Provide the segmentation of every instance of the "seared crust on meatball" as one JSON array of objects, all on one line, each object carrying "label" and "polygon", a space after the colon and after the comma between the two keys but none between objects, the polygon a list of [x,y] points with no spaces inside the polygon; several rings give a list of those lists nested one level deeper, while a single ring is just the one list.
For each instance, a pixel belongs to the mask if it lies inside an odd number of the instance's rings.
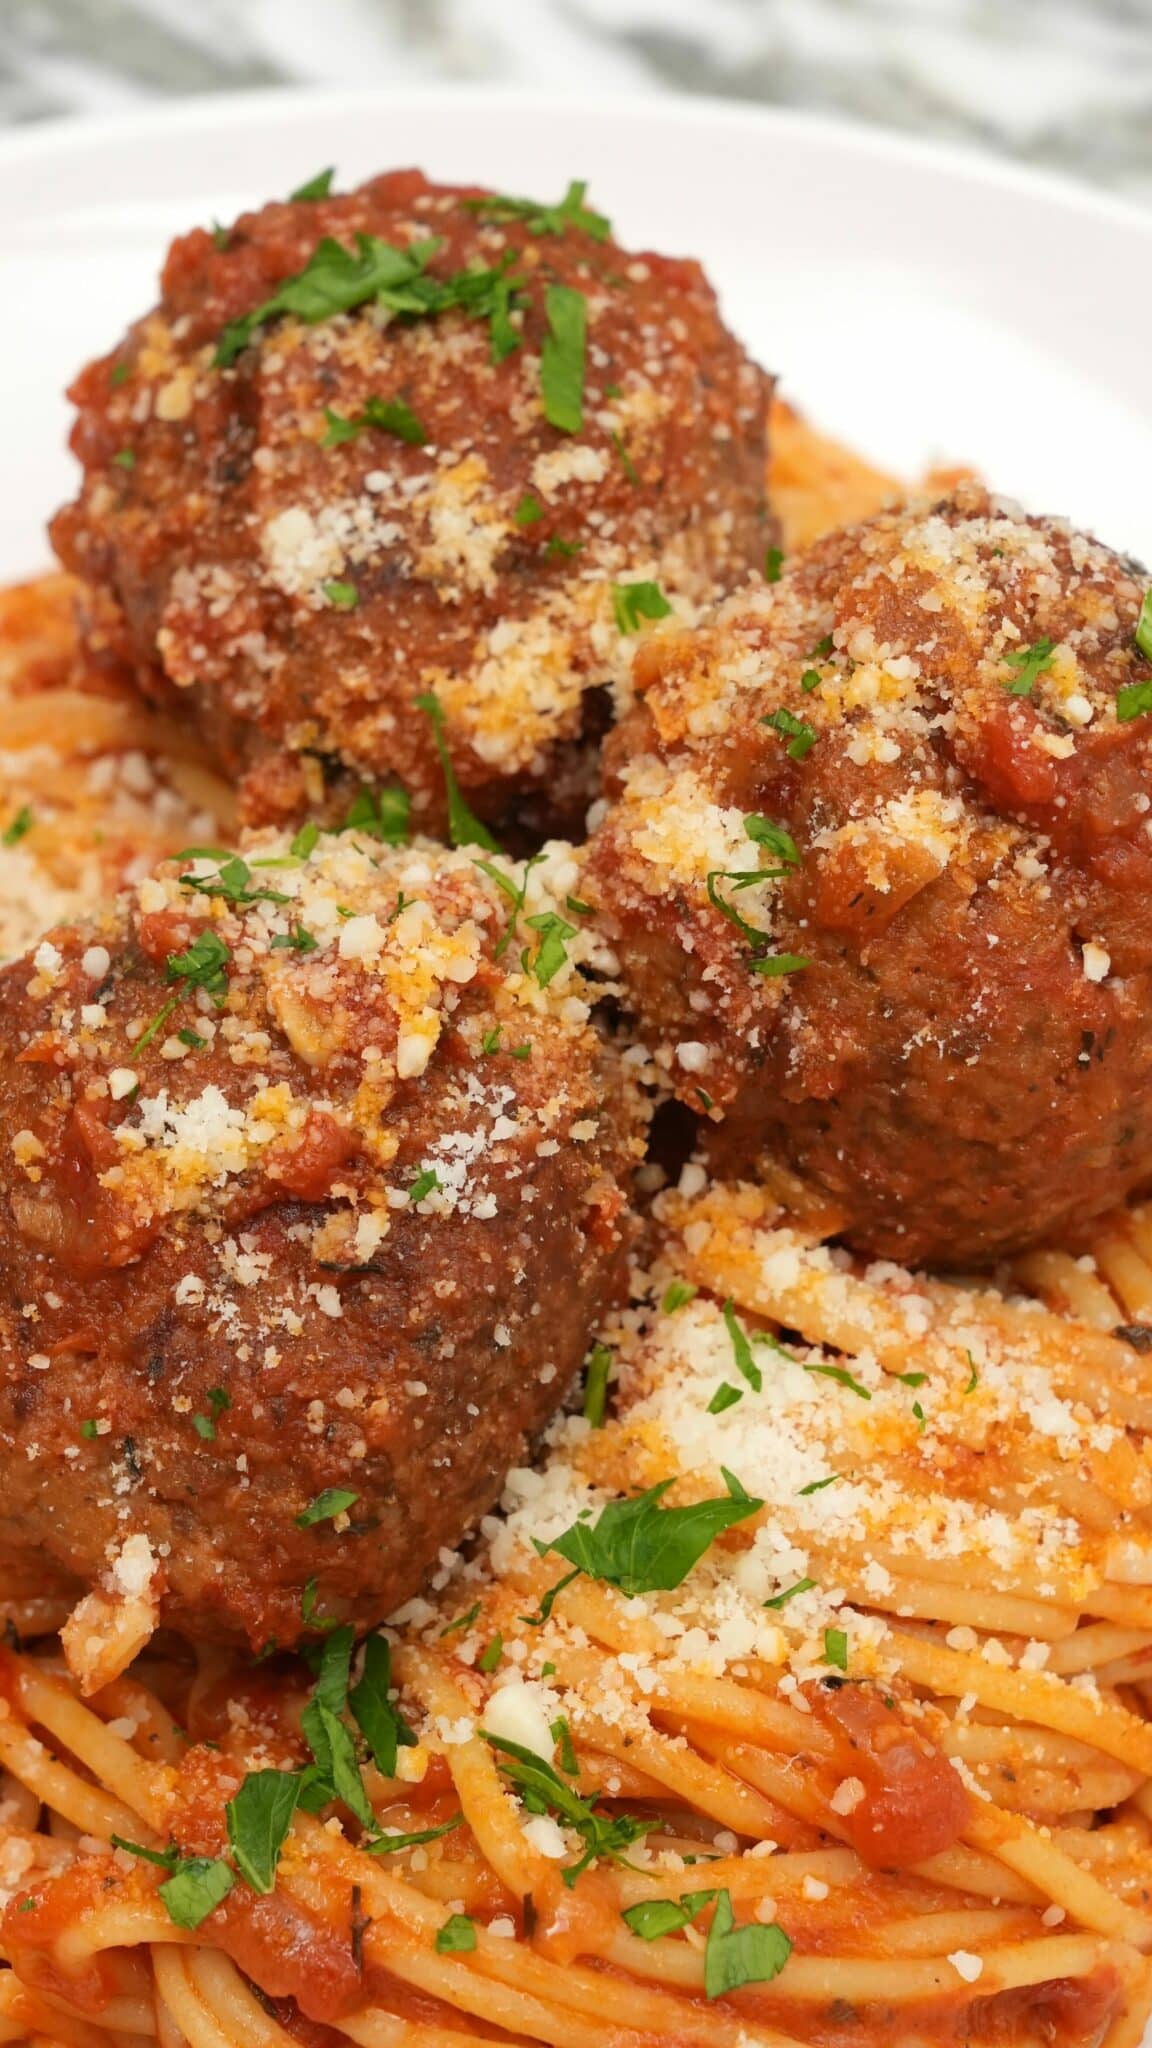
[{"label": "seared crust on meatball", "polygon": [[[57,516],[52,535],[62,559],[110,600],[95,631],[125,654],[150,697],[182,703],[227,766],[244,774],[245,816],[261,823],[321,801],[324,773],[400,777],[427,827],[444,826],[443,782],[420,693],[438,692],[457,772],[480,814],[579,819],[594,788],[595,744],[609,715],[600,688],[623,678],[635,636],[618,621],[612,584],[652,580],[683,617],[738,585],[763,556],[767,381],[722,324],[712,289],[696,262],[626,254],[586,207],[519,218],[477,188],[434,187],[417,172],[396,172],[339,197],[268,204],[219,237],[197,229],[172,246],[157,307],[76,381],[73,446],[85,470],[80,497]],[[234,329],[310,265],[320,280],[306,307]],[[385,288],[337,312],[341,255]],[[464,303],[422,312],[440,289]],[[396,253],[416,250],[408,279]]]},{"label": "seared crust on meatball", "polygon": [[638,708],[611,741],[615,799],[590,849],[584,894],[601,903],[631,1004],[678,1094],[709,1116],[708,1151],[721,1169],[755,1175],[770,1160],[800,1174],[860,1247],[909,1260],[980,1262],[1080,1225],[1152,1176],[1152,717],[1152,669],[1135,642],[1145,574],[1063,522],[1032,518],[968,485],[944,502],[902,509],[821,541],[774,585],[732,599],[702,634],[656,633],[637,658]]},{"label": "seared crust on meatball", "polygon": [[640,1108],[627,1074],[591,1023],[590,986],[574,959],[596,953],[559,910],[576,870],[563,846],[526,871],[424,844],[395,850],[354,833],[320,838],[296,847],[268,833],[231,860],[213,854],[168,865],[97,923],[62,930],[0,976],[1,1452],[0,1548],[46,1552],[87,1586],[134,1584],[150,1558],[165,1622],[208,1637],[291,1644],[318,1614],[369,1627],[415,1591],[497,1494],[504,1474],[565,1396],[598,1315],[622,1285],[628,1238],[626,1188],[642,1144]]}]

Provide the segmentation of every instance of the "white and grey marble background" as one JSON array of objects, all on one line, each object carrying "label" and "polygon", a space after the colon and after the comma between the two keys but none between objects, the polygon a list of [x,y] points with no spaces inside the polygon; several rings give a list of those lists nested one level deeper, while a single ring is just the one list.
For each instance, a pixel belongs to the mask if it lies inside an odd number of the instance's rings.
[{"label": "white and grey marble background", "polygon": [[639,89],[719,93],[754,102],[845,113],[908,131],[976,142],[1029,162],[1084,176],[1152,204],[1152,0],[0,0],[0,122],[15,123],[74,113],[107,113],[189,93],[308,83],[397,85],[457,80],[596,94]]}]

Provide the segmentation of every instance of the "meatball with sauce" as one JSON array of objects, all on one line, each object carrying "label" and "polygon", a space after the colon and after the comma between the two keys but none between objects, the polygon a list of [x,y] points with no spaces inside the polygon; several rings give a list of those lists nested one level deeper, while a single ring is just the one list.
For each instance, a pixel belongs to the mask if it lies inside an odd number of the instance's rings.
[{"label": "meatball with sauce", "polygon": [[514,810],[522,827],[574,828],[595,789],[596,748],[643,622],[669,608],[685,617],[735,587],[764,559],[767,380],[723,325],[712,289],[696,262],[625,252],[577,186],[550,208],[397,171],[344,194],[271,203],[213,234],[199,228],[174,244],[163,272],[160,303],[76,381],[73,445],[85,472],[79,497],[57,515],[52,534],[61,559],[101,595],[94,628],[102,648],[129,661],[147,697],[182,708],[241,784],[243,816],[260,825],[346,801],[348,781],[399,778],[427,830],[446,823],[436,744],[446,745],[474,809],[491,823]]},{"label": "meatball with sauce", "polygon": [[639,1097],[591,1014],[596,945],[561,906],[577,872],[569,849],[558,845],[524,869],[423,843],[394,848],[357,832],[318,835],[313,826],[295,840],[260,834],[239,855],[201,854],[166,865],[97,921],[58,930],[0,976],[0,1259],[3,1263],[0,1550],[49,1556],[100,1602],[151,1601],[150,1618],[210,1638],[289,1644],[330,1616],[367,1628],[415,1592],[481,1514],[571,1386],[597,1317],[622,1286],[629,1239],[627,1188],[643,1143]]},{"label": "meatball with sauce", "polygon": [[826,538],[787,566],[779,583],[732,598],[702,633],[658,632],[637,657],[638,707],[612,739],[609,806],[590,849],[583,893],[601,906],[633,1010],[677,1093],[703,1115],[712,1165],[744,1176],[785,1169],[856,1246],[887,1256],[952,1264],[987,1261],[1081,1225],[1152,1177],[1152,691],[1144,571],[1059,520],[1034,518],[968,484],[940,503],[919,503]]}]

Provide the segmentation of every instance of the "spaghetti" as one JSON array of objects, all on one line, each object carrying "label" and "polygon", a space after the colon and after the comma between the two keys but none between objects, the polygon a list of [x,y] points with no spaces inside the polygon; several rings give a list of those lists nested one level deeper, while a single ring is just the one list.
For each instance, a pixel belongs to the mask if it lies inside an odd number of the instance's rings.
[{"label": "spaghetti", "polygon": [[[294,1813],[269,1892],[239,1876],[257,1852],[224,1817],[246,1777],[305,1765],[314,1676],[288,1660],[253,1666],[156,1642],[129,1675],[82,1705],[50,1644],[4,1658],[3,1946],[12,1968],[0,1978],[2,2036],[96,2048],[155,2037],[166,2048],[341,2039],[442,2048],[476,2038],[557,2044],[675,2042],[911,2048],[952,2041],[1137,2047],[1152,2001],[1152,1732],[1147,1715],[1152,1668],[1152,1375],[1140,1317],[1152,1297],[1152,1211],[1115,1218],[1089,1260],[1047,1252],[998,1284],[933,1282],[890,1265],[860,1266],[750,1188],[700,1187],[692,1169],[658,1204],[665,1235],[640,1297],[593,1359],[585,1415],[558,1422],[539,1470],[514,1473],[473,1557],[446,1558],[440,1592],[395,1618],[387,1699],[399,1740],[383,1773],[378,1726],[360,1775],[366,1818],[354,1821],[346,1798]],[[229,1868],[228,1894],[194,1926],[172,1873]],[[346,1706],[347,1650],[328,1634],[319,1688]],[[620,1544],[605,1513],[670,1480]],[[9,1621],[34,1632],[45,1619],[30,1600],[8,1600]],[[721,1525],[699,1549],[701,1502]],[[599,1420],[610,1351],[614,1413]]]},{"label": "spaghetti", "polygon": [[86,672],[79,656],[75,620],[76,588],[69,577],[53,574],[0,594],[0,959],[29,948],[48,927],[86,913],[183,844],[227,833],[234,813],[231,794],[191,735],[143,707],[126,680]]}]

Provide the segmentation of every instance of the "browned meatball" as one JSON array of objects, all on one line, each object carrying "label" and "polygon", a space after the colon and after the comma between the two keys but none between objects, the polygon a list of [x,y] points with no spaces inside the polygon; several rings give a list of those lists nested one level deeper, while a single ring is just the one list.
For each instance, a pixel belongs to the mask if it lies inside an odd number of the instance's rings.
[{"label": "browned meatball", "polygon": [[85,1584],[139,1589],[142,1557],[160,1592],[158,1619],[210,1637],[294,1642],[311,1615],[338,1616],[366,1629],[414,1591],[495,1497],[505,1473],[566,1394],[600,1310],[620,1289],[627,1246],[626,1186],[642,1144],[637,1096],[590,1019],[589,986],[573,956],[595,950],[555,908],[576,877],[569,849],[556,846],[530,871],[501,870],[522,908],[468,856],[421,843],[407,849],[310,831],[294,852],[274,833],[248,843],[242,859],[207,856],[168,865],[97,923],[59,930],[0,977],[1,1549],[46,1552]]},{"label": "browned meatball", "polygon": [[61,558],[102,594],[94,637],[126,655],[147,695],[182,703],[228,766],[243,773],[246,816],[261,822],[322,801],[325,778],[398,776],[411,790],[420,819],[444,825],[443,782],[421,693],[437,692],[457,773],[481,815],[580,819],[594,785],[595,742],[611,714],[601,686],[622,680],[640,613],[621,612],[614,584],[656,584],[639,603],[692,611],[736,586],[763,556],[767,381],[722,324],[712,290],[696,262],[630,255],[608,237],[608,223],[573,196],[563,209],[520,209],[475,189],[432,186],[418,172],[393,172],[342,196],[268,204],[219,236],[197,229],[172,246],[159,305],[77,380],[74,448],[85,470],[79,499],[57,516],[52,533]]},{"label": "browned meatball", "polygon": [[656,633],[637,659],[640,706],[613,739],[616,797],[591,848],[585,894],[602,903],[632,1004],[678,1095],[711,1118],[707,1149],[725,1170],[756,1174],[768,1161],[798,1173],[857,1245],[888,1255],[953,1263],[987,1260],[1089,1219],[1152,1175],[1152,667],[1135,640],[1146,578],[1137,568],[1058,520],[1031,519],[969,485],[944,502],[897,511],[822,541],[772,585],[732,599],[702,634]]}]

